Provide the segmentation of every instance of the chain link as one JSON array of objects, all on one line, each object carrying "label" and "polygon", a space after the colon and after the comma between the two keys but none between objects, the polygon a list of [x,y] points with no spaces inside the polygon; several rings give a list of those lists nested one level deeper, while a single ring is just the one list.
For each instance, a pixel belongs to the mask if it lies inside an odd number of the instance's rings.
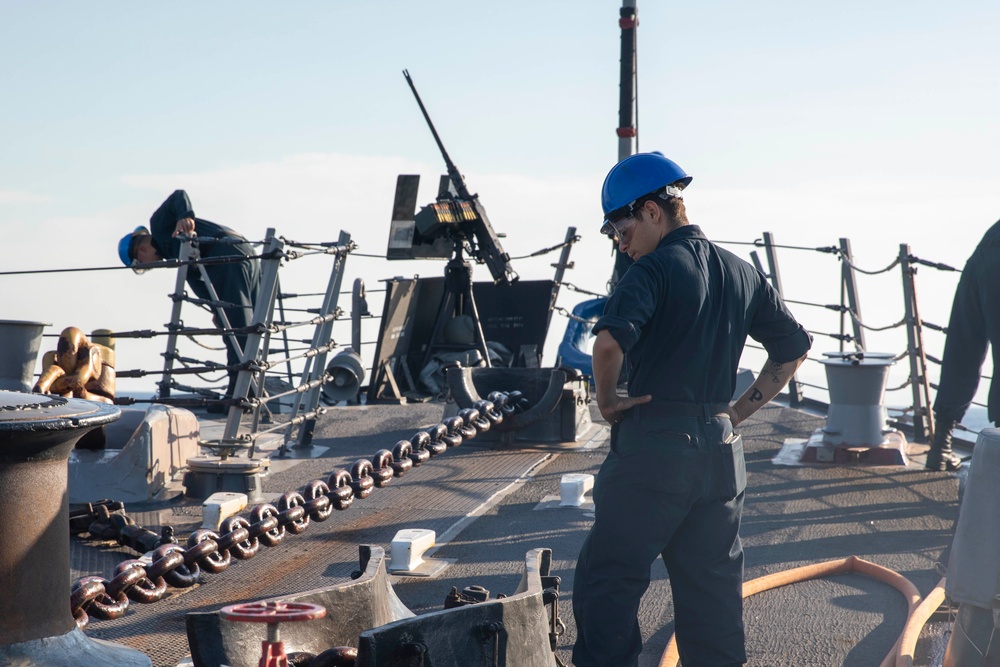
[{"label": "chain link", "polygon": [[411,469],[501,423],[506,417],[531,407],[520,391],[493,392],[485,399],[434,426],[416,433],[408,440],[399,440],[392,450],[382,449],[369,459],[359,459],[347,470],[335,469],[326,480],[311,480],[301,491],[282,494],[275,505],[264,503],[255,505],[247,518],[232,515],[223,521],[218,532],[205,529],[195,530],[183,545],[167,543],[155,549],[148,564],[136,559],[124,561],[117,566],[112,581],[99,576],[87,576],[78,580],[71,589],[70,606],[78,627],[84,630],[92,618],[111,620],[124,616],[130,602],[152,603],[164,598],[168,587],[187,588],[197,583],[202,573],[221,574],[234,560],[249,560],[259,552],[260,546],[273,547],[281,543],[287,534],[298,535],[306,531],[312,522],[325,522],[334,510],[345,511],[355,500],[369,497],[375,488],[382,488]]}]

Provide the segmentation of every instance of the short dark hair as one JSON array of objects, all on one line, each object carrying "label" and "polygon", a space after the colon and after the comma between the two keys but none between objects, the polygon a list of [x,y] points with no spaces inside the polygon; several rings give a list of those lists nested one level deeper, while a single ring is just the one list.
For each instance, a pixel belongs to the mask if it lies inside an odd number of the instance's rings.
[{"label": "short dark hair", "polygon": [[682,198],[676,197],[669,197],[665,199],[659,196],[659,193],[651,193],[638,199],[635,206],[636,210],[644,206],[646,201],[652,201],[667,215],[670,220],[674,220],[681,224],[689,224],[686,215],[686,209]]},{"label": "short dark hair", "polygon": [[138,233],[134,233],[130,239],[128,251],[129,258],[132,260],[136,260],[136,251],[139,244],[143,239],[150,236],[149,234]]}]

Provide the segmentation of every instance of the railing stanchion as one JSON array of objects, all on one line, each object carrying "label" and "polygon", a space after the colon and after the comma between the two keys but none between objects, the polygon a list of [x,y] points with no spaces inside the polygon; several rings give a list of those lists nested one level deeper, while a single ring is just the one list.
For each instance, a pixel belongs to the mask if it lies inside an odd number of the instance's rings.
[{"label": "railing stanchion", "polygon": [[[245,345],[241,349],[241,364],[247,364],[259,360],[261,350],[270,335],[269,328],[271,324],[277,290],[278,273],[284,241],[276,236],[274,228],[267,228],[264,246],[264,257],[261,261],[261,280],[253,312],[252,326],[258,327],[258,331],[247,334]],[[259,375],[249,368],[242,368],[238,374],[230,398],[241,399],[249,397],[254,380],[259,376],[258,397],[263,395],[263,374]],[[231,405],[229,409],[223,435],[223,441],[232,441],[238,438],[243,409],[240,405]],[[250,451],[251,458],[254,450],[252,445]],[[220,307],[220,316],[225,316]]]},{"label": "railing stanchion", "polygon": [[551,323],[552,314],[554,310],[560,289],[567,269],[573,268],[573,264],[569,260],[570,254],[577,231],[576,227],[570,226],[567,231],[563,246],[561,250],[559,259],[557,263],[552,265],[555,269],[553,290],[551,296],[547,322],[546,323],[546,332]]},{"label": "railing stanchion", "polygon": [[[315,426],[322,388],[318,385],[308,390],[305,395],[299,394],[292,410],[281,451],[286,450],[298,417],[304,418],[299,425],[296,447],[310,447]],[[344,268],[351,238],[349,233],[341,231],[337,242],[340,249],[335,255],[334,261],[320,313],[321,318],[336,312],[344,275]],[[326,358],[327,354],[324,350],[313,357],[307,358],[302,374],[302,384],[304,385],[323,377],[326,372]],[[329,343],[332,339],[333,321],[325,321],[318,324],[312,340],[311,348],[319,348]]]},{"label": "railing stanchion", "polygon": [[363,314],[368,315],[367,310],[365,284],[362,278],[356,278],[353,283],[352,290],[351,325],[351,346],[355,353],[361,355],[361,318]]},{"label": "railing stanchion", "polygon": [[158,398],[168,398],[170,394],[173,364],[177,354],[177,332],[181,322],[182,296],[185,290],[186,278],[189,267],[187,263],[191,258],[193,248],[190,241],[185,241],[180,244],[179,260],[180,264],[176,276],[169,332],[167,336],[165,357],[163,374],[159,383]]},{"label": "railing stanchion", "polygon": [[[773,235],[769,232],[764,232],[763,237],[765,249],[765,253],[768,264],[768,277],[774,289],[784,298],[776,255]],[[788,384],[787,388],[789,396],[789,405],[793,407],[800,405],[803,400],[802,388],[795,375],[793,375]]]},{"label": "railing stanchion", "polygon": [[[286,317],[284,307],[284,295],[281,291],[280,277],[277,284],[277,291],[276,304],[278,308],[279,318],[281,322],[286,322]],[[290,356],[291,352],[287,329],[283,329],[281,333],[282,335],[283,350],[286,357]],[[294,379],[291,364],[286,364],[286,374],[289,385],[294,385]]]},{"label": "railing stanchion", "polygon": [[[850,242],[848,238],[840,238],[839,241],[842,258],[842,289],[847,301],[846,306],[853,315],[852,320],[853,335],[856,349],[862,351],[867,349],[864,338],[859,300]],[[845,333],[844,321],[845,313],[841,313],[841,334]],[[843,341],[841,341],[841,351],[843,351]]]},{"label": "railing stanchion", "polygon": [[910,250],[908,244],[901,244],[899,256],[902,276],[909,365],[913,402],[913,437],[915,442],[925,442],[933,438],[933,423],[930,413],[930,388],[927,373],[927,364],[922,335],[922,326],[917,301],[914,277],[917,269],[910,263]]}]

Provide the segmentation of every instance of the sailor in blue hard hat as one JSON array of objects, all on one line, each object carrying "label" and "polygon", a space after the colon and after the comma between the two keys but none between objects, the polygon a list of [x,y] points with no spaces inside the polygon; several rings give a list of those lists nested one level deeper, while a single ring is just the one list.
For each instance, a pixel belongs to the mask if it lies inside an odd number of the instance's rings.
[{"label": "sailor in blue hard hat", "polygon": [[[663,202],[682,199],[682,191],[693,180],[678,165],[658,152],[635,154],[619,162],[607,175],[602,188],[601,199],[605,217],[600,232],[622,245],[637,220],[637,216],[646,201],[658,199]],[[636,254],[649,252],[648,244],[641,244],[630,252],[622,248],[633,260],[637,259]],[[686,216],[681,205],[675,215],[681,215],[685,224]]]},{"label": "sailor in blue hard hat", "polygon": [[[203,280],[200,271],[193,269],[187,272],[187,284],[199,298],[205,300],[217,298],[220,305],[215,308],[213,319],[218,327],[223,325],[218,312],[224,312],[231,329],[247,329],[251,323],[261,277],[259,264],[252,246],[246,239],[232,229],[196,216],[190,199],[184,190],[175,190],[151,216],[149,227],[139,226],[119,240],[117,249],[120,260],[140,273],[151,264],[166,259],[179,260],[182,240],[185,236],[194,236],[198,238],[200,258],[214,261],[204,265],[205,272],[215,291],[214,297]],[[233,343],[233,336],[223,336],[229,369],[229,384],[225,397],[232,397],[238,373],[237,366],[242,362],[242,348],[246,345],[247,333],[237,332]],[[214,403],[209,408],[217,410],[223,405]]]},{"label": "sailor in blue hard hat", "polygon": [[132,267],[137,273],[145,272],[139,265],[162,260],[152,245],[152,238],[148,229],[144,226],[138,226],[131,232],[123,236],[118,244],[118,255],[124,265]]},{"label": "sailor in blue hard hat", "polygon": [[[678,649],[684,667],[742,665],[746,660],[742,611],[743,556],[739,532],[746,477],[741,438],[734,428],[778,393],[805,358],[812,340],[764,277],[748,263],[710,242],[698,226],[689,223],[682,195],[692,177],[661,153],[640,153],[622,160],[609,171],[601,192],[604,220],[600,229],[636,262],[622,275],[594,328],[593,375],[599,411],[612,426],[610,450],[594,484],[595,521],[578,558],[573,587],[573,607],[578,632],[572,660],[575,667],[637,666],[642,643],[637,613],[655,558],[661,554],[671,582]],[[738,365],[748,336],[762,344],[769,358],[752,386],[732,404]],[[624,367],[628,372],[627,396],[618,395],[618,380]]]}]

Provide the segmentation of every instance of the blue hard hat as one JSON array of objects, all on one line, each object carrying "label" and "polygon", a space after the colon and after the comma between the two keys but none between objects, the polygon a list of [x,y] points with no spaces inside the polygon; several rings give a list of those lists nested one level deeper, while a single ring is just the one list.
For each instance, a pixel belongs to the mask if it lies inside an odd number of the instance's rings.
[{"label": "blue hard hat", "polygon": [[602,207],[606,217],[615,212],[628,207],[638,199],[666,187],[671,186],[666,195],[680,198],[680,192],[693,180],[678,165],[658,152],[634,154],[622,160],[611,169],[604,182],[601,195]]},{"label": "blue hard hat", "polygon": [[149,235],[148,229],[143,226],[138,226],[131,232],[122,237],[118,244],[118,253],[121,260],[125,266],[131,266],[133,261],[132,252],[132,245],[137,236]]}]

